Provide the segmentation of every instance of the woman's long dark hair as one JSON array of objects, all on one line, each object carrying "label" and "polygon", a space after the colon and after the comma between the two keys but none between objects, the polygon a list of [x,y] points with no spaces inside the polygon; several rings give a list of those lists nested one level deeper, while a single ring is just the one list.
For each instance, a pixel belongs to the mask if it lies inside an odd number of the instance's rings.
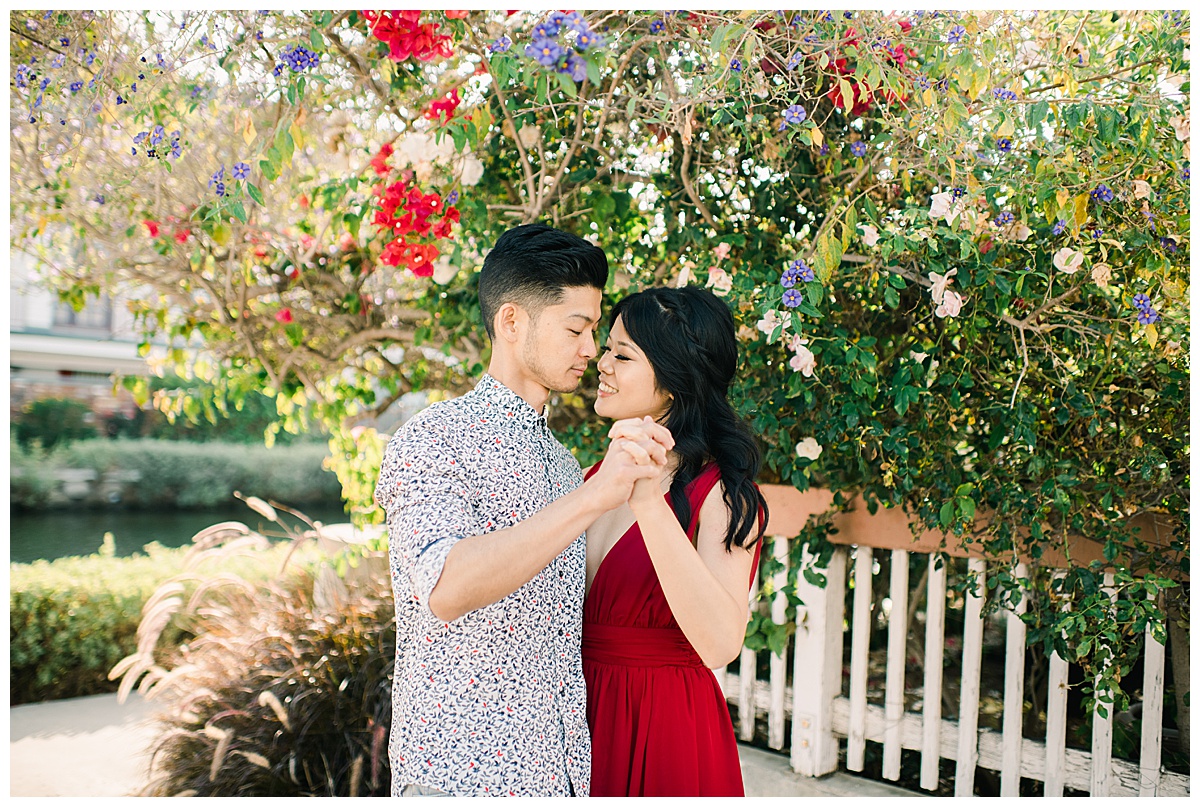
[{"label": "woman's long dark hair", "polygon": [[[739,419],[727,400],[727,392],[737,367],[737,345],[734,321],[728,307],[714,294],[700,287],[652,288],[625,297],[611,310],[610,325],[619,317],[633,342],[645,353],[653,369],[659,390],[674,396],[664,423],[674,437],[679,463],[670,490],[671,504],[685,532],[689,529],[692,513],[684,490],[710,460],[718,465],[724,487],[724,500],[732,515],[724,547],[748,547],[762,537],[766,519],[766,504],[754,481],[761,467],[762,455],[748,427]],[[761,510],[762,522],[755,528]]]}]

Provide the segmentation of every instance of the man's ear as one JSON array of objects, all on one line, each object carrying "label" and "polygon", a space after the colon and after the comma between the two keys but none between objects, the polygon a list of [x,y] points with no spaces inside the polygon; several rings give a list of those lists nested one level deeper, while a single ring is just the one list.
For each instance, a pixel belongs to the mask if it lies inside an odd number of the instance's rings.
[{"label": "man's ear", "polygon": [[507,302],[500,306],[496,313],[495,324],[496,338],[514,344],[519,338],[521,331],[527,327],[528,315],[522,307],[512,302]]}]

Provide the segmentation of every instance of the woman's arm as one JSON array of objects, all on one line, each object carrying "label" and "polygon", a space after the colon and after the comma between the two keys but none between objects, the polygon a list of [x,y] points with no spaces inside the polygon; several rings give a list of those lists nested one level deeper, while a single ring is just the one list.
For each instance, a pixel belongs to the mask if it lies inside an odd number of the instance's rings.
[{"label": "woman's arm", "polygon": [[720,668],[737,657],[743,645],[749,613],[748,606],[749,582],[754,556],[754,551],[734,546],[731,553],[725,550],[724,541],[730,518],[729,511],[723,500],[723,485],[715,485],[701,506],[695,548],[691,544],[656,481],[643,479],[636,483],[630,501],[648,552],[673,615],[691,644],[709,668]]}]

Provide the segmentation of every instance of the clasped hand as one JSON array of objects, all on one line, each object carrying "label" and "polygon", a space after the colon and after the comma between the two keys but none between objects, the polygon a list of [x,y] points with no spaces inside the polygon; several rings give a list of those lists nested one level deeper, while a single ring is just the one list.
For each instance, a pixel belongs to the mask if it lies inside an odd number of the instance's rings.
[{"label": "clasped hand", "polygon": [[636,490],[641,496],[648,490],[654,495],[658,495],[660,480],[668,470],[668,452],[675,446],[670,431],[648,416],[640,419],[633,418],[617,421],[609,431],[610,444],[600,471],[609,481],[614,499],[614,507],[629,500]]}]

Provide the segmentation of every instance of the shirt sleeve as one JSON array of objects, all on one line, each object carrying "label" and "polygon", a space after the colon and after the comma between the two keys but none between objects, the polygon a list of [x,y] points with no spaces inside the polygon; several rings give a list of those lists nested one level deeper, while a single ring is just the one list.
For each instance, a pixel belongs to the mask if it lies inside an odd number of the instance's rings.
[{"label": "shirt sleeve", "polygon": [[461,455],[455,443],[455,434],[462,431],[450,419],[429,414],[411,419],[390,441],[385,452],[375,492],[375,500],[386,512],[393,574],[405,574],[409,579],[409,589],[427,611],[430,594],[440,578],[447,555],[458,541],[479,531],[477,514],[469,499]]}]

